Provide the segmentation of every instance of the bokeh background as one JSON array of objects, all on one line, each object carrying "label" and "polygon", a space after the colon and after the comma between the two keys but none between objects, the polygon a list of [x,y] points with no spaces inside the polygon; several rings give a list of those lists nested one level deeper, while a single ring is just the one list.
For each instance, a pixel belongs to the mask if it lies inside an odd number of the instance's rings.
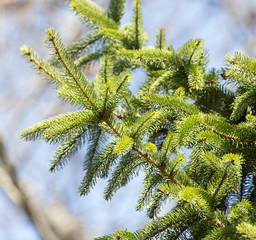
[{"label": "bokeh background", "polygon": [[[148,221],[143,213],[135,211],[136,201],[138,197],[143,178],[141,174],[126,187],[120,190],[111,202],[107,202],[102,198],[105,181],[100,181],[88,196],[80,197],[78,193],[79,184],[83,176],[82,168],[83,164],[83,150],[73,157],[69,164],[61,171],[54,173],[48,172],[48,161],[56,147],[40,142],[27,143],[20,140],[19,135],[21,130],[41,120],[54,115],[72,110],[69,106],[58,99],[55,90],[50,88],[48,82],[42,79],[21,56],[19,48],[24,44],[30,45],[42,56],[47,58],[49,53],[44,43],[46,29],[53,27],[62,35],[63,41],[67,45],[81,36],[87,31],[86,25],[79,20],[68,7],[64,0],[0,0],[0,239],[17,240],[93,239],[95,237],[110,233],[116,229],[127,229],[133,231],[144,225]],[[166,28],[167,42],[177,48],[192,38],[203,38],[209,53],[209,68],[219,68],[225,66],[225,55],[237,50],[254,57],[256,53],[256,0],[142,0],[144,25],[149,37],[148,45],[154,45],[157,28],[162,27]],[[122,20],[122,24],[130,21],[132,0],[128,0],[126,13]],[[133,84],[134,92],[144,80],[143,74],[137,74]],[[97,72],[97,64],[87,70],[86,76],[91,79]],[[103,7],[107,8],[108,0],[94,0]],[[164,211],[168,211],[172,207],[172,203],[168,203]]]}]

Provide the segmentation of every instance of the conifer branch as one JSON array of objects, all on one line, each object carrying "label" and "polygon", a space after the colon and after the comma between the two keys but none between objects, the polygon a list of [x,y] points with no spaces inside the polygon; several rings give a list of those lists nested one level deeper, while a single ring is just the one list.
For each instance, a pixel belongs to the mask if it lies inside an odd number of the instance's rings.
[{"label": "conifer branch", "polygon": [[[87,175],[84,178],[80,187],[80,196],[85,195],[89,190],[90,185],[93,184],[93,179],[96,178],[96,174],[100,168],[108,158],[112,155],[113,151],[114,150],[107,152],[107,154],[101,159],[102,160],[95,163],[97,164],[91,165],[90,169],[88,169]],[[89,172],[89,170],[90,170],[92,171]]]},{"label": "conifer branch", "polygon": [[249,143],[255,143],[255,140],[243,139],[233,135],[233,136],[227,134],[222,132],[215,129],[214,126],[210,126],[203,122],[201,124],[210,130],[218,135],[231,140],[235,140],[240,142]]},{"label": "conifer branch", "polygon": [[[147,160],[158,169],[162,172],[164,176],[168,177],[171,181],[181,187],[182,185],[175,177],[162,166],[158,163],[146,153],[145,153],[135,145],[133,145],[132,149],[139,153],[139,154]],[[104,118],[101,120],[103,121],[120,137],[122,137],[122,133],[117,130],[108,119]],[[152,115],[151,116],[152,118]]]},{"label": "conifer branch", "polygon": [[[171,197],[178,197],[178,205],[162,218],[158,218],[135,233],[118,230],[99,239],[181,239],[182,237],[211,239],[232,237],[236,239],[254,237],[256,230],[254,218],[255,206],[254,202],[255,178],[251,179],[249,175],[255,170],[256,123],[255,119],[255,81],[256,73],[255,60],[238,53],[227,57],[228,65],[221,77],[236,84],[236,94],[226,90],[222,81],[218,81],[219,71],[207,71],[207,58],[203,40],[199,39],[190,40],[177,50],[166,44],[164,28],[160,28],[157,34],[155,47],[143,47],[147,39],[143,26],[140,0],[133,0],[133,13],[131,22],[119,27],[126,0],[110,0],[107,12],[90,0],[71,0],[70,6],[94,28],[89,34],[65,49],[59,36],[55,34],[53,29],[47,30],[49,44],[55,56],[50,62],[43,61],[31,48],[21,47],[22,52],[36,67],[42,73],[57,83],[59,95],[65,100],[81,108],[81,111],[64,114],[45,120],[23,131],[20,136],[26,140],[42,139],[52,143],[61,143],[50,162],[50,171],[61,168],[66,162],[83,144],[87,143],[87,152],[84,164],[85,175],[79,188],[81,195],[87,194],[100,178],[109,178],[104,193],[105,198],[110,200],[117,190],[124,186],[136,176],[137,171],[141,170],[145,171],[143,187],[137,205],[137,210],[145,210],[150,218],[156,216],[165,200]],[[135,68],[143,68],[148,78],[145,84],[134,96],[129,88],[130,75]],[[96,61],[103,57],[99,73],[91,84],[78,68]],[[191,156],[186,155],[184,149],[188,150]],[[238,196],[248,199],[241,201]]]},{"label": "conifer branch", "polygon": [[37,58],[35,52],[34,55],[32,49],[28,48],[24,46],[21,49],[21,50],[23,53],[25,55],[33,62],[37,65],[39,70],[41,70],[52,79],[53,79],[58,83],[64,85],[65,85],[65,81],[64,83],[56,73],[57,69],[54,69],[54,71],[49,71],[50,67],[51,66],[46,63],[38,57]]},{"label": "conifer branch", "polygon": [[165,32],[164,28],[160,28],[158,31],[156,43],[156,47],[160,49],[161,50],[165,48],[166,42],[165,36]]},{"label": "conifer branch", "polygon": [[96,4],[90,0],[72,0],[70,4],[70,7],[75,9],[78,13],[80,13],[82,17],[83,17],[88,21],[86,22],[91,22],[99,27],[110,28],[116,29],[118,28],[118,24],[110,18],[107,15],[107,14],[104,9],[100,7]]},{"label": "conifer branch", "polygon": [[162,166],[158,163],[146,153],[145,153],[140,149],[136,146],[134,144],[133,149],[134,150],[137,152],[149,162],[163,173],[163,175],[169,178],[172,182],[176,184],[180,187],[182,187],[182,184],[169,172]]},{"label": "conifer branch", "polygon": [[231,63],[240,67],[240,68],[245,70],[253,74],[254,75],[256,75],[256,72],[244,65],[240,63],[234,59],[229,60],[230,62]]},{"label": "conifer branch", "polygon": [[193,57],[195,53],[195,52],[200,44],[203,42],[199,39],[200,40],[197,40],[196,46],[194,48],[191,55],[190,56],[188,63],[190,64]]},{"label": "conifer branch", "polygon": [[129,102],[129,101],[124,94],[123,97],[132,114],[134,117],[134,111],[132,107]]},{"label": "conifer branch", "polygon": [[106,108],[106,106],[108,98],[109,87],[108,86],[105,93],[104,104],[103,109],[103,113],[101,114],[105,114]]},{"label": "conifer branch", "polygon": [[170,107],[174,109],[178,110],[187,114],[188,115],[192,115],[198,113],[199,113],[199,111],[197,107],[183,99],[173,96],[166,95],[164,96],[156,94],[149,94],[144,97],[144,98],[146,101],[154,104],[163,106]]},{"label": "conifer branch", "polygon": [[171,145],[173,139],[175,135],[174,133],[171,133],[171,136],[169,140],[168,138],[168,143],[164,153],[164,156],[166,159],[167,155],[167,154]]},{"label": "conifer branch", "polygon": [[159,36],[160,37],[159,42],[159,48],[162,49],[163,47],[163,31],[161,28]]},{"label": "conifer branch", "polygon": [[75,144],[76,146],[77,141],[81,138],[85,131],[83,130],[75,136],[71,141],[66,142],[58,147],[56,150],[55,154],[52,158],[50,164],[50,169],[48,169],[52,172],[58,168],[62,168],[66,161],[66,158],[69,157],[77,150]]},{"label": "conifer branch", "polygon": [[122,87],[123,85],[128,79],[130,75],[131,74],[126,74],[124,78],[119,85],[115,92],[117,94]]},{"label": "conifer branch", "polygon": [[120,114],[116,112],[113,112],[113,115],[117,117],[118,119],[123,120],[124,118],[125,117]]},{"label": "conifer branch", "polygon": [[88,167],[89,169],[91,165],[94,158],[96,154],[97,149],[99,142],[99,141],[101,137],[102,131],[101,128],[97,134],[97,136],[92,149],[93,150],[89,149],[91,150],[90,159],[88,161]]},{"label": "conifer branch", "polygon": [[[108,59],[106,56],[104,59],[104,81],[106,86],[108,82],[107,73],[108,63]],[[108,99],[109,86],[108,85],[105,93],[104,105],[103,108],[103,113],[101,114],[105,114],[107,101]]]},{"label": "conifer branch", "polygon": [[138,23],[139,19],[139,6],[140,8],[139,4],[140,4],[139,0],[135,0],[135,40],[136,38],[135,43],[135,49],[139,49],[140,48],[139,43],[139,21]]},{"label": "conifer branch", "polygon": [[224,182],[227,177],[227,172],[229,167],[230,167],[228,164],[224,170],[224,173],[219,184],[218,185],[213,195],[213,198],[215,198],[215,197],[218,193],[220,190],[220,189],[222,186]]},{"label": "conifer branch", "polygon": [[[186,207],[187,212],[185,211],[186,210],[182,211],[180,209],[172,211],[174,212],[172,213],[168,213],[167,215],[152,222],[147,225],[139,231],[138,230],[137,234],[139,238],[137,239],[141,239],[146,240],[151,239],[159,234],[164,231],[173,227],[179,226],[180,223],[185,223],[190,220],[191,221],[192,219],[195,220],[195,218],[198,218],[196,213],[187,208]],[[178,235],[180,235],[180,231],[178,231]],[[187,224],[190,226],[191,224],[192,223]],[[176,231],[174,229],[174,235]]]},{"label": "conifer branch", "polygon": [[109,15],[108,13],[109,17],[110,17],[118,24],[120,24],[121,17],[123,16],[124,12],[124,8],[127,1],[128,0],[110,0],[109,3]]},{"label": "conifer branch", "polygon": [[51,29],[49,32],[48,30],[49,40],[50,41],[51,41],[56,51],[56,53],[58,56],[63,65],[75,82],[76,84],[79,88],[85,97],[90,103],[93,108],[97,111],[98,109],[89,96],[85,91],[83,87],[81,85],[77,77],[73,71],[71,69],[64,59],[61,53],[60,49],[57,44],[55,40],[56,36],[55,36],[53,31]]},{"label": "conifer branch", "polygon": [[83,65],[87,66],[94,61],[96,61],[101,57],[103,56],[103,53],[99,51],[95,51],[97,52],[92,52],[80,57],[74,61],[74,62],[77,67],[81,67]]},{"label": "conifer branch", "polygon": [[119,137],[122,137],[122,133],[116,129],[113,125],[109,120],[110,119],[108,119],[104,117],[103,116],[102,121],[105,122],[109,127],[109,128],[113,130],[115,134],[116,133]]},{"label": "conifer branch", "polygon": [[137,128],[137,129],[133,135],[136,136],[138,132],[141,128],[141,126],[142,128],[144,124],[153,117],[156,113],[157,112],[154,112],[144,120]]}]

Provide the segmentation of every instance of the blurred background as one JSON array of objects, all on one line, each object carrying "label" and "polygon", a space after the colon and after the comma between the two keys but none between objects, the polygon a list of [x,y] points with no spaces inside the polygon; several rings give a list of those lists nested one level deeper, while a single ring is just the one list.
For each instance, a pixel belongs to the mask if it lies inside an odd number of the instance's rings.
[{"label": "blurred background", "polygon": [[[100,181],[88,196],[80,197],[78,191],[79,184],[83,176],[82,168],[83,164],[83,150],[73,157],[67,166],[61,171],[54,173],[48,172],[48,162],[56,147],[42,142],[31,142],[27,143],[20,140],[19,133],[25,128],[37,122],[54,115],[72,110],[69,106],[58,99],[55,90],[50,88],[47,81],[43,80],[21,56],[19,48],[24,44],[32,46],[42,56],[47,58],[49,53],[44,43],[44,34],[46,29],[53,27],[62,35],[63,40],[66,45],[77,39],[87,31],[86,25],[79,20],[66,5],[64,0],[0,0],[0,133],[0,239],[15,240],[37,240],[41,239],[52,240],[92,239],[95,237],[110,233],[116,229],[127,229],[133,231],[141,227],[148,221],[143,213],[134,211],[142,182],[142,175],[138,176],[126,187],[118,192],[112,201],[108,202],[103,199],[103,190],[106,182]],[[203,38],[209,53],[209,68],[219,68],[225,65],[225,54],[237,50],[254,57],[256,53],[256,0],[142,0],[144,24],[149,37],[148,45],[154,45],[156,32],[159,27],[165,27],[167,36],[167,42],[177,48],[192,38]],[[121,24],[128,22],[131,17],[131,6],[132,0],[128,0],[126,13]],[[86,76],[91,79],[97,72],[96,65],[87,70]],[[94,0],[103,7],[107,9],[108,1]],[[165,211],[172,207],[168,204]]]}]

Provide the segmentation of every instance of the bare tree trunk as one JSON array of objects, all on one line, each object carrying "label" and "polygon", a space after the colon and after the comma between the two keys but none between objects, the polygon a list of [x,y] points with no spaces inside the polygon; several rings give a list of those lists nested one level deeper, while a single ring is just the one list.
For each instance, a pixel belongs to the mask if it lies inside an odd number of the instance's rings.
[{"label": "bare tree trunk", "polygon": [[89,239],[86,235],[83,229],[82,222],[79,221],[73,218],[67,210],[62,203],[53,206],[47,207],[42,204],[28,188],[28,185],[22,184],[16,173],[15,166],[11,163],[7,154],[5,150],[3,142],[0,137],[0,186],[3,190],[6,195],[16,206],[24,211],[34,224],[40,233],[43,239],[48,240],[58,240],[56,239],[65,240],[79,239],[84,240]]}]

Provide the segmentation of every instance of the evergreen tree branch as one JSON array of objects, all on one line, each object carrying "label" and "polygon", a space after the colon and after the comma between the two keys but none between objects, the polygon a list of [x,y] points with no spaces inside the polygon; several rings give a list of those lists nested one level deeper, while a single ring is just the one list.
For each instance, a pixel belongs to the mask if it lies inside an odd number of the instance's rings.
[{"label": "evergreen tree branch", "polygon": [[195,52],[200,44],[202,43],[201,39],[198,39],[196,44],[189,58],[188,63],[190,64],[193,57],[195,53]]},{"label": "evergreen tree branch", "polygon": [[179,227],[183,227],[181,228],[185,230],[188,228],[186,226],[184,229],[184,225],[188,226],[189,225],[197,219],[197,215],[195,211],[194,211],[188,207],[184,207],[184,209],[178,209],[171,211],[173,212],[168,213],[163,217],[159,218],[151,223],[148,224],[140,230],[136,232],[137,238],[145,240],[152,239],[157,236],[164,231],[168,230],[173,230],[175,235],[175,233],[181,234]]},{"label": "evergreen tree branch", "polygon": [[90,23],[91,22],[95,27],[95,25],[99,27],[110,28],[116,29],[118,28],[118,24],[110,18],[107,15],[106,11],[90,0],[71,0],[70,7],[75,9],[75,11],[79,13],[82,18],[85,18],[86,21]]},{"label": "evergreen tree branch", "polygon": [[161,28],[158,30],[156,44],[156,48],[163,49],[165,49],[166,45],[165,30],[164,28]]},{"label": "evergreen tree branch", "polygon": [[137,134],[139,131],[143,126],[144,124],[145,126],[145,123],[153,117],[156,113],[157,112],[152,112],[147,118],[143,120],[139,126],[138,125],[137,129],[133,135],[135,138],[137,135]]},{"label": "evergreen tree branch", "polygon": [[85,56],[82,56],[75,60],[75,62],[74,62],[77,67],[80,67],[84,65],[86,66],[90,64],[91,62],[96,61],[102,57],[103,55],[104,54],[100,51],[95,51],[97,52],[93,52],[83,55]]},{"label": "evergreen tree branch", "polygon": [[50,171],[52,172],[61,168],[66,164],[67,159],[68,159],[78,150],[78,146],[82,144],[78,142],[81,141],[81,137],[84,135],[85,131],[83,129],[79,132],[66,142],[61,145],[57,148],[53,157],[51,158],[50,163]]},{"label": "evergreen tree branch", "polygon": [[149,162],[163,173],[163,175],[167,177],[174,183],[181,187],[182,185],[175,177],[162,166],[158,163],[146,153],[145,153],[140,149],[136,146],[134,144],[133,149],[134,150],[137,152]]},{"label": "evergreen tree branch", "polygon": [[21,50],[25,56],[26,56],[37,66],[39,71],[43,71],[49,78],[55,80],[58,84],[65,85],[65,82],[61,79],[60,74],[57,69],[52,67],[52,66],[42,59],[29,47],[23,46],[21,49]]},{"label": "evergreen tree branch", "polygon": [[[146,153],[145,153],[139,148],[135,145],[133,145],[132,149],[134,150],[143,157],[149,162],[162,172],[164,176],[168,177],[171,181],[181,187],[182,185],[175,177],[162,166],[158,163]],[[103,118],[102,121],[103,121],[120,137],[122,137],[122,133],[117,130],[108,119]]]},{"label": "evergreen tree branch", "polygon": [[61,47],[59,46],[58,45],[55,39],[56,39],[56,37],[53,30],[48,30],[49,39],[52,43],[60,60],[67,71],[73,79],[85,97],[89,102],[93,108],[93,109],[97,111],[98,109],[95,104],[86,92],[85,90],[80,83],[79,78],[75,72],[73,72],[70,66],[65,60],[63,55],[60,50]]},{"label": "evergreen tree branch", "polygon": [[117,24],[120,24],[120,21],[124,13],[124,10],[127,0],[110,0],[109,3],[109,7],[108,16],[114,20]]}]

